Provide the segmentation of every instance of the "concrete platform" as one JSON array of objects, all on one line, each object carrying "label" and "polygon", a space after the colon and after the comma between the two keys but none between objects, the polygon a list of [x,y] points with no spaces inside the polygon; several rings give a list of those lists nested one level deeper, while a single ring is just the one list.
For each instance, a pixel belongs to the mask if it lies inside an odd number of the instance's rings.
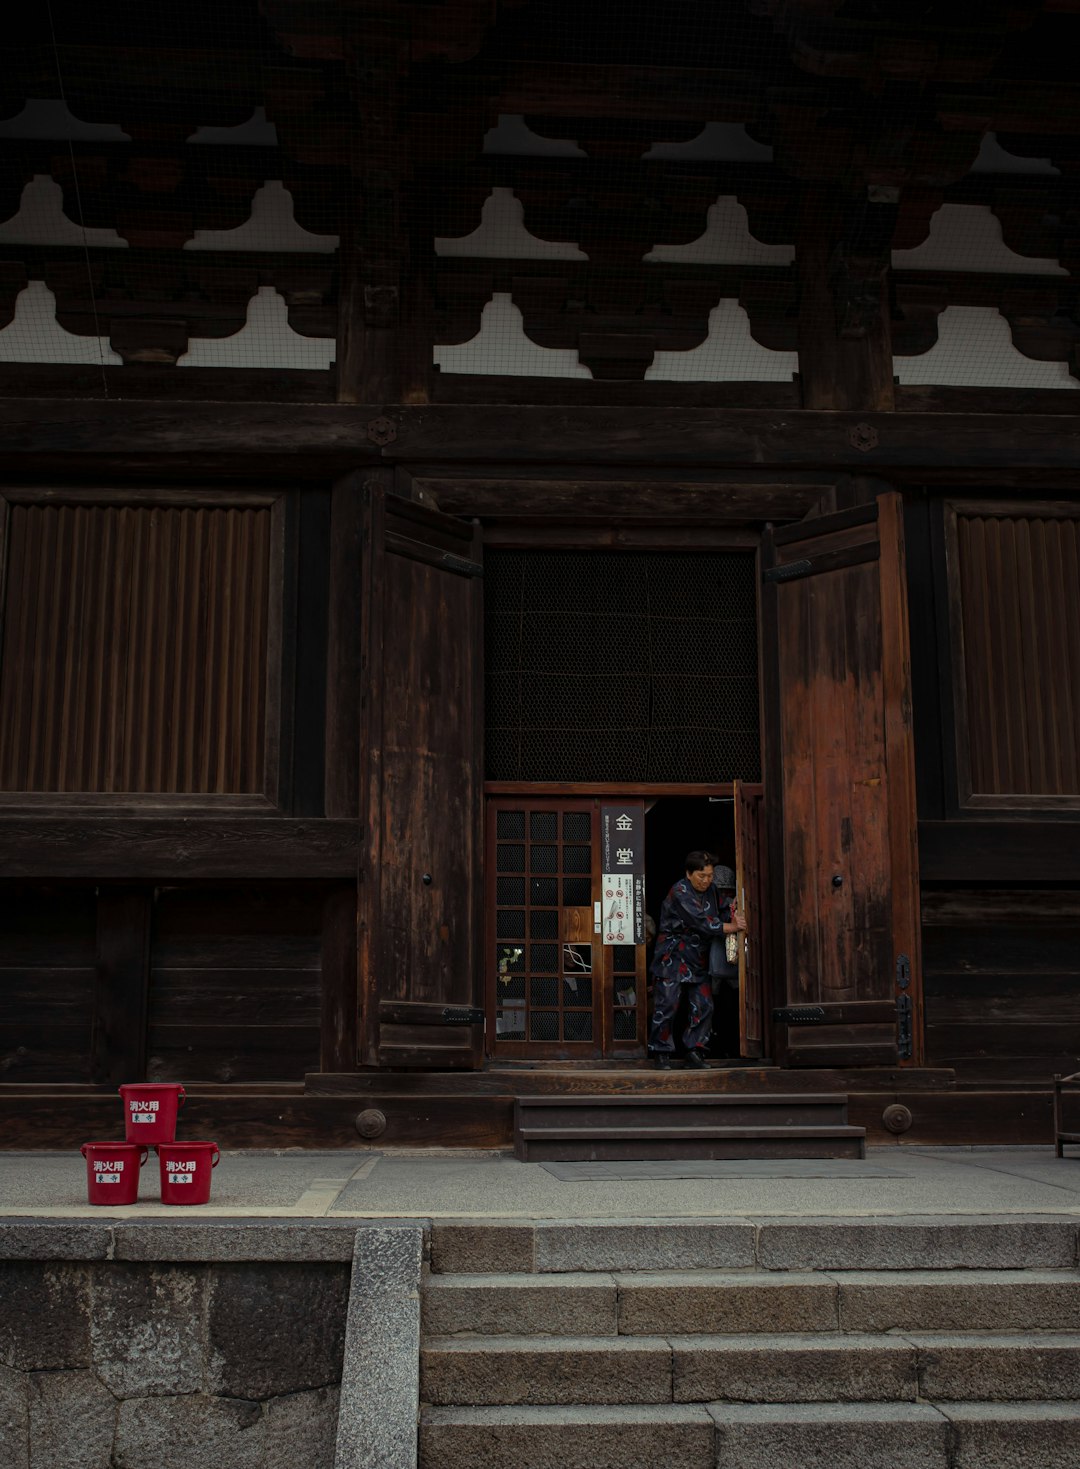
[{"label": "concrete platform", "polygon": [[686,1219],[804,1218],[1011,1215],[1080,1216],[1080,1155],[1056,1160],[1052,1148],[893,1148],[869,1149],[866,1160],[801,1160],[561,1165],[558,1174],[542,1165],[519,1162],[507,1153],[454,1150],[226,1152],[214,1175],[211,1204],[196,1209],[160,1205],[154,1159],[144,1169],[141,1202],[128,1208],[93,1207],[86,1202],[85,1163],[76,1152],[0,1154],[0,1217],[131,1219],[156,1217],[322,1219]]}]

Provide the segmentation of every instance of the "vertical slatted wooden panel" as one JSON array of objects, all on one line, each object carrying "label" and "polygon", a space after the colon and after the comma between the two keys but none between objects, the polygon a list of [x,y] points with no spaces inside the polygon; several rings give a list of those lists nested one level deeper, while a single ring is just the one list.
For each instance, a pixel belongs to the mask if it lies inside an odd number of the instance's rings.
[{"label": "vertical slatted wooden panel", "polygon": [[217,507],[153,504],[14,503],[7,518],[3,648],[0,666],[0,788],[11,792],[166,793],[261,794],[266,788],[267,669],[273,588],[270,565],[272,509],[267,504]]},{"label": "vertical slatted wooden panel", "polygon": [[958,662],[958,750],[963,796],[1080,796],[1080,518],[1067,514],[958,508],[955,518],[954,633]]}]

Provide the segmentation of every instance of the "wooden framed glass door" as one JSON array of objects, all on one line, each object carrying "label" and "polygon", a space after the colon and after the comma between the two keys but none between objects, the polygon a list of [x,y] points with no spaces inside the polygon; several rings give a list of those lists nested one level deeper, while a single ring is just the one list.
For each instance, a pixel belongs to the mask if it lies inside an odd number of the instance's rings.
[{"label": "wooden framed glass door", "polygon": [[492,1057],[510,1059],[594,1059],[643,1053],[645,1016],[644,949],[632,944],[603,946],[598,916],[602,894],[599,867],[599,802],[595,799],[562,799],[521,796],[491,799],[487,807],[487,904],[485,961],[487,969],[487,1050]]}]

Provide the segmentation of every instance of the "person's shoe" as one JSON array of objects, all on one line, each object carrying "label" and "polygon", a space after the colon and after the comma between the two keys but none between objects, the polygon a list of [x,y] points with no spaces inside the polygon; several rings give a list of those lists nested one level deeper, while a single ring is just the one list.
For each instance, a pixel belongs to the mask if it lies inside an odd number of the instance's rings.
[{"label": "person's shoe", "polygon": [[652,1060],[653,1064],[656,1069],[667,1070],[673,1069],[672,1057],[667,1053],[657,1052],[652,1055]]},{"label": "person's shoe", "polygon": [[696,1069],[708,1069],[708,1064],[702,1052],[697,1048],[686,1053],[685,1060],[685,1066]]}]

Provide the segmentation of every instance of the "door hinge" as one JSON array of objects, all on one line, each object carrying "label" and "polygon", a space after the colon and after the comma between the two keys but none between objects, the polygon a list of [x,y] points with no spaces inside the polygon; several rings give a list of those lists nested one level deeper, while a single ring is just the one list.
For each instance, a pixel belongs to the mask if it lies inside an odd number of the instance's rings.
[{"label": "door hinge", "polygon": [[826,1011],[820,1006],[804,1005],[806,1006],[791,1006],[774,1009],[772,1013],[772,1019],[774,1023],[799,1025],[826,1023]]},{"label": "door hinge", "polygon": [[447,1006],[442,1009],[442,1022],[449,1025],[464,1025],[483,1024],[485,1020],[485,1012],[482,1008],[471,1006]]},{"label": "door hinge", "polygon": [[772,567],[765,570],[763,574],[763,582],[768,583],[777,583],[800,578],[812,572],[814,564],[808,559],[804,558],[785,564]]},{"label": "door hinge", "polygon": [[911,982],[911,974],[910,961],[907,955],[901,953],[896,959],[896,985],[900,992],[897,996],[897,1038],[898,1056],[900,1060],[910,1059],[913,1054],[913,1010],[911,997],[907,992]]}]

